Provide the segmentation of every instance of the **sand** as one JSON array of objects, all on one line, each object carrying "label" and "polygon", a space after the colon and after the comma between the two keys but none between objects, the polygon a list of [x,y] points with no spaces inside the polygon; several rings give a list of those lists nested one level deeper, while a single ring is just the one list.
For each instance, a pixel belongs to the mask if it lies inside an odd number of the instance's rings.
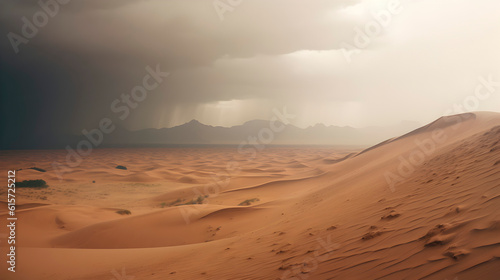
[{"label": "sand", "polygon": [[[266,147],[253,158],[239,153],[236,147],[213,147],[130,149],[96,149],[59,181],[51,166],[52,161],[64,161],[66,151],[1,151],[1,175],[9,169],[24,169],[17,172],[17,180],[44,179],[51,187],[44,189],[17,189],[17,270],[15,274],[7,271],[5,239],[2,240],[0,279],[344,279],[500,279],[500,114],[480,112],[443,118],[404,136],[386,141],[366,150],[332,147]],[[6,192],[4,187],[0,193],[0,221],[6,221]],[[128,209],[132,215],[121,215],[115,212]],[[48,172],[26,169],[35,166]],[[117,165],[127,166],[127,170],[115,169]],[[0,234],[7,234],[2,225]]]}]

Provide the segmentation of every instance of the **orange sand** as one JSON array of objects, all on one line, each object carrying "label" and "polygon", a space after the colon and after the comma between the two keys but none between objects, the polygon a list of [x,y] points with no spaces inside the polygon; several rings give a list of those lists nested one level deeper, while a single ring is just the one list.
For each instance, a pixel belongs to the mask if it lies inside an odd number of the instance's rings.
[{"label": "orange sand", "polygon": [[[17,270],[15,274],[7,271],[5,239],[2,240],[0,279],[133,279],[225,279],[455,279],[500,279],[500,114],[483,112],[444,118],[397,139],[392,139],[365,151],[329,148],[268,147],[251,160],[235,148],[107,149],[94,150],[92,154],[59,181],[52,170],[51,162],[64,160],[65,151],[1,151],[1,169],[6,179],[7,170],[36,166],[49,171],[45,173],[26,169],[17,172],[17,180],[44,179],[51,185],[46,189],[17,189]],[[6,188],[1,189],[0,221],[6,221]],[[203,204],[174,206],[197,198],[203,197]],[[399,177],[395,185],[387,183],[387,173]],[[133,215],[120,215],[115,212],[120,209],[130,210]],[[410,169],[401,167],[402,160],[410,163]],[[6,234],[6,227],[2,225],[0,234]],[[423,151],[417,143],[427,143]],[[114,169],[123,164],[128,170]]]}]

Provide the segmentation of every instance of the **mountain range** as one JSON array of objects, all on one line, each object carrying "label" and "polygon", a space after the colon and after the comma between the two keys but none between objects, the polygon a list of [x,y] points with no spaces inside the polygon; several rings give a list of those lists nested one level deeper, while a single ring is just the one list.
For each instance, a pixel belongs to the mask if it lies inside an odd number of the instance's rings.
[{"label": "mountain range", "polygon": [[131,146],[152,145],[156,146],[167,145],[239,145],[243,143],[251,143],[281,145],[352,145],[363,146],[372,145],[388,139],[408,132],[421,126],[417,122],[405,121],[393,126],[357,128],[346,126],[342,127],[319,124],[305,128],[300,128],[291,124],[284,124],[280,122],[271,123],[265,120],[253,120],[237,126],[227,127],[205,125],[195,119],[191,121],[176,127],[156,129],[151,128],[134,131],[118,128],[112,133],[106,136],[104,146]]}]

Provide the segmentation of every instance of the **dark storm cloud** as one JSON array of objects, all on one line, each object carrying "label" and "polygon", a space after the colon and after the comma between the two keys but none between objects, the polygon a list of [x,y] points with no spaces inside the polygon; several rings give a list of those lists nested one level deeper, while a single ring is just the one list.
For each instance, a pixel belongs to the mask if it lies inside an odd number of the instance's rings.
[{"label": "dark storm cloud", "polygon": [[[304,9],[288,1],[267,2],[263,1],[249,1],[240,7],[240,11],[229,14],[226,22],[220,21],[211,1],[72,1],[54,8],[55,1],[41,1],[56,13],[44,26],[37,28],[36,35],[18,46],[20,52],[16,55],[9,39],[1,42],[2,97],[16,105],[16,111],[21,117],[15,125],[11,124],[10,129],[29,134],[33,131],[40,140],[54,133],[79,132],[83,126],[90,125],[104,115],[109,114],[109,104],[122,93],[130,90],[144,76],[144,66],[161,64],[162,68],[174,73],[171,85],[165,85],[169,95],[159,98],[164,104],[162,110],[169,110],[175,102],[191,104],[246,97],[250,94],[241,89],[230,92],[222,92],[215,88],[205,87],[222,78],[209,71],[203,71],[203,67],[210,67],[220,56],[241,57],[250,57],[257,54],[282,54],[306,48],[328,49],[335,45],[331,42],[334,36],[308,36],[307,40],[296,34],[323,28],[320,22],[313,20],[320,10],[337,6],[324,1],[318,1]],[[1,33],[6,35],[12,32],[23,37],[24,16],[33,24],[33,16],[44,9],[34,1],[10,1],[2,1]],[[195,69],[190,73],[184,73],[184,69]],[[148,102],[154,105],[157,98]],[[8,108],[3,112],[14,112]]]},{"label": "dark storm cloud", "polygon": [[[288,105],[303,117],[298,124],[307,125],[318,121],[353,125],[374,124],[388,120],[370,117],[380,109],[394,113],[409,112],[414,119],[425,122],[417,109],[444,91],[454,91],[463,95],[474,85],[475,75],[494,71],[498,61],[495,49],[500,44],[491,36],[498,28],[493,1],[483,0],[472,6],[467,3],[420,1],[405,9],[382,35],[374,40],[352,64],[346,64],[340,48],[342,42],[352,43],[356,26],[361,26],[373,18],[367,10],[384,8],[385,0],[304,1],[292,0],[244,0],[220,20],[212,0],[149,0],[145,1],[103,0],[70,1],[59,7],[59,11],[25,43],[19,44],[19,53],[15,53],[7,35],[11,32],[22,36],[23,16],[30,20],[42,9],[36,1],[21,1],[5,0],[0,5],[0,31],[4,39],[0,41],[0,61],[3,122],[15,137],[2,139],[2,148],[29,137],[45,143],[64,134],[79,133],[82,129],[96,127],[98,120],[105,116],[117,117],[109,108],[112,102],[142,82],[146,66],[160,65],[162,70],[170,72],[169,78],[144,101],[126,121],[117,124],[132,128],[157,127],[175,125],[193,118],[202,118],[212,124],[226,125],[266,116],[270,106]],[[385,100],[397,103],[413,102],[414,106],[390,108]],[[452,99],[441,95],[436,115]],[[448,52],[450,46],[460,46],[460,53]],[[14,121],[5,122],[7,116],[19,116]],[[467,22],[467,28],[455,28],[461,22]],[[473,33],[477,40],[469,43]],[[430,14],[429,10],[444,11]],[[473,57],[477,65],[468,61]]]}]

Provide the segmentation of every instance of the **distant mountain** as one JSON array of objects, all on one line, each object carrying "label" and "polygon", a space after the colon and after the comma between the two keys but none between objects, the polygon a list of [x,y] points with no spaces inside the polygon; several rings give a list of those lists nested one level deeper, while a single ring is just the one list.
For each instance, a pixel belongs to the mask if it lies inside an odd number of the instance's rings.
[{"label": "distant mountain", "polygon": [[303,129],[290,124],[286,125],[278,122],[272,124],[268,121],[262,120],[249,121],[241,125],[230,127],[211,126],[203,124],[196,120],[171,128],[153,129],[146,129],[135,131],[130,131],[120,128],[106,136],[105,146],[117,146],[163,145],[190,144],[196,145],[201,144],[225,144],[238,145],[245,141],[256,141],[261,144],[292,145],[371,145],[401,135],[419,127],[419,123],[406,121],[395,126],[358,128],[331,126],[320,124]]}]

